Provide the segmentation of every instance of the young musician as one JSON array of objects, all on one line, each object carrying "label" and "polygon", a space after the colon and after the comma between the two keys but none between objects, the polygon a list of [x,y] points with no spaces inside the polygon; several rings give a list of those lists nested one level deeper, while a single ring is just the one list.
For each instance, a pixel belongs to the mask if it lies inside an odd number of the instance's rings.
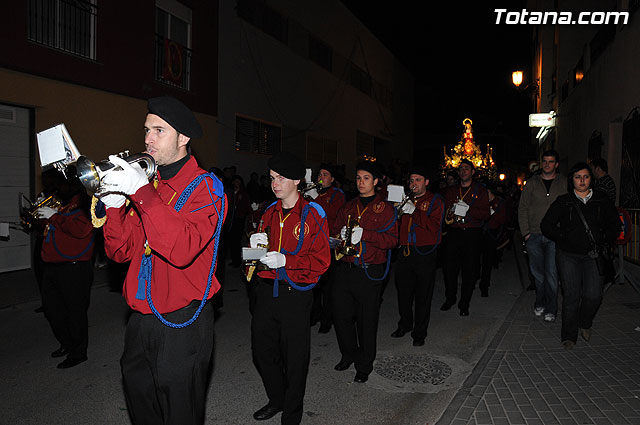
[{"label": "young musician", "polygon": [[[399,239],[400,249],[396,265],[395,281],[397,290],[400,318],[397,329],[390,336],[398,338],[411,331],[414,346],[423,346],[426,338],[430,315],[435,279],[437,248],[441,240],[442,228],[442,223],[444,215],[444,201],[439,195],[435,195],[427,190],[430,181],[428,173],[423,167],[415,166],[410,170],[409,183],[413,201],[409,200],[402,208],[399,229]],[[415,302],[415,319],[413,310]]]},{"label": "young musician", "polygon": [[382,178],[382,173],[374,163],[362,162],[356,168],[356,182],[359,196],[346,203],[339,211],[332,234],[339,232],[346,245],[353,245],[357,251],[357,255],[346,255],[342,257],[337,268],[332,301],[334,323],[342,360],[334,367],[339,371],[347,370],[353,362],[356,370],[355,382],[364,383],[373,369],[373,365],[376,355],[376,343],[381,293],[383,282],[388,272],[390,260],[390,250],[398,245],[395,208],[381,193],[376,193],[376,187]]},{"label": "young musician", "polygon": [[255,303],[251,325],[253,358],[264,385],[269,402],[253,414],[255,420],[267,420],[282,411],[281,424],[299,424],[302,418],[306,380],[310,356],[310,316],[313,299],[312,289],[330,265],[329,234],[325,211],[318,204],[305,200],[297,190],[297,186],[305,175],[305,166],[298,158],[286,151],[269,158],[271,186],[277,200],[266,209],[262,217],[263,231],[250,236],[251,247],[268,245],[268,252],[259,260],[270,269],[259,272],[255,290]]}]

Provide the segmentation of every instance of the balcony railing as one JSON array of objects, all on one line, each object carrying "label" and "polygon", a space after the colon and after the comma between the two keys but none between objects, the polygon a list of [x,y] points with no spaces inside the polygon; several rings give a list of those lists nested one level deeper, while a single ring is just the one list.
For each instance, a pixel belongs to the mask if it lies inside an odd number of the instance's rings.
[{"label": "balcony railing", "polygon": [[156,34],[155,41],[155,79],[168,85],[188,90],[190,90],[190,75],[192,51],[176,42]]},{"label": "balcony railing", "polygon": [[93,1],[75,0],[28,0],[28,39],[35,42],[83,57],[96,60],[96,36],[97,8]]}]

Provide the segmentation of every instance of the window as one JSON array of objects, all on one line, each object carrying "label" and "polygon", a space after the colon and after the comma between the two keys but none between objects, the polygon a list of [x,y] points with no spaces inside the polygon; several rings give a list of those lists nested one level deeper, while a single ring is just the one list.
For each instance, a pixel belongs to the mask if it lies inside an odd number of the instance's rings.
[{"label": "window", "polygon": [[281,127],[273,125],[260,121],[251,119],[246,117],[236,116],[236,137],[235,150],[255,153],[267,155],[273,155],[281,151],[281,137],[282,131]]},{"label": "window", "polygon": [[349,83],[353,86],[369,96],[371,95],[371,90],[372,86],[371,77],[359,67],[352,63],[350,69],[350,74]]},{"label": "window", "polygon": [[96,0],[29,0],[28,7],[28,39],[35,42],[83,57],[96,60],[96,29],[97,13]]},{"label": "window", "polygon": [[288,18],[284,16],[261,1],[257,0],[238,0],[237,5],[237,12],[238,16],[283,43],[288,45]]},{"label": "window", "polygon": [[309,59],[325,69],[330,72],[332,72],[332,59],[333,53],[332,48],[327,45],[323,42],[315,37],[309,34]]},{"label": "window", "polygon": [[374,137],[368,134],[358,130],[356,140],[356,154],[359,159],[375,159],[375,150]]},{"label": "window", "polygon": [[190,72],[192,52],[190,48],[191,44],[191,31],[192,13],[191,9],[173,0],[157,0],[156,5],[156,29],[155,70],[156,80],[170,85],[188,90],[190,89]]}]

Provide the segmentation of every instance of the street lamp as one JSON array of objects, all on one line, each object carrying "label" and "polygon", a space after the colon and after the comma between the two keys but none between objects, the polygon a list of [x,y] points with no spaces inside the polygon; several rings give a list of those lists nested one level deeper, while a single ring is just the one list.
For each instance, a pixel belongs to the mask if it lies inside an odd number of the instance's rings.
[{"label": "street lamp", "polygon": [[522,84],[523,78],[523,72],[519,70],[517,70],[512,73],[512,81],[515,86],[518,87]]}]

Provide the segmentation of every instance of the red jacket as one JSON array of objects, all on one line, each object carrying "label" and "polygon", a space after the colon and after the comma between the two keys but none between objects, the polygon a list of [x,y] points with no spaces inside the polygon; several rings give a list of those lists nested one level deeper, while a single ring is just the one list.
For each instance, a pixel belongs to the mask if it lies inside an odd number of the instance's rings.
[{"label": "red jacket", "polygon": [[93,244],[94,228],[86,212],[79,208],[80,195],[76,195],[65,205],[60,208],[59,212],[53,215],[46,221],[48,229],[42,243],[41,256],[43,261],[53,263],[81,261],[87,261],[91,259],[93,252],[94,245]]},{"label": "red jacket", "polygon": [[[359,218],[359,224],[363,229],[362,239],[358,245],[360,256],[358,263],[375,264],[384,264],[387,260],[387,250],[397,247],[398,241],[398,233],[396,216],[393,204],[385,200],[386,195],[379,192],[373,200],[365,207],[361,204],[359,196],[347,202],[339,211],[332,234],[339,234],[343,226],[347,226],[347,219],[350,215],[352,220]],[[355,256],[343,256],[340,261],[354,262]]]},{"label": "red jacket", "polygon": [[[269,233],[269,246],[268,251],[273,251],[293,253],[297,247],[301,232],[300,230],[303,211],[308,204],[309,206],[304,225],[304,235],[301,249],[294,255],[285,253],[286,263],[284,268],[289,279],[295,283],[309,284],[316,283],[321,275],[327,270],[330,264],[329,233],[325,212],[321,208],[317,209],[300,195],[295,205],[288,215],[284,215],[282,209],[282,201],[279,200],[268,207],[262,217],[263,225],[262,230]],[[259,276],[266,279],[276,279],[276,269],[258,272]]]},{"label": "red jacket", "polygon": [[[116,262],[131,262],[124,284],[123,295],[131,308],[144,314],[151,314],[147,299],[136,299],[139,284],[138,277],[147,239],[152,252],[151,297],[154,305],[160,313],[167,313],[183,308],[193,301],[202,299],[207,285],[214,248],[213,236],[220,218],[217,211],[221,211],[222,199],[213,194],[214,208],[210,192],[204,181],[197,186],[180,211],[176,212],[174,207],[181,193],[196,177],[205,173],[192,156],[173,178],[166,180],[159,180],[157,190],[152,183],[144,186],[130,197],[134,208],[107,208],[107,219],[103,230],[107,255]],[[221,287],[213,274],[208,299]],[[213,193],[212,180],[207,176],[206,180]],[[227,207],[225,198],[225,211],[226,215]]]},{"label": "red jacket", "polygon": [[490,213],[488,197],[488,192],[485,186],[477,182],[473,181],[469,187],[465,188],[461,187],[459,183],[447,188],[444,193],[446,211],[449,211],[453,205],[460,199],[469,205],[469,210],[467,211],[464,223],[459,223],[455,221],[449,225],[452,228],[481,228],[490,217]]},{"label": "red jacket", "polygon": [[334,227],[339,209],[345,204],[346,198],[343,191],[333,186],[331,186],[328,190],[318,196],[314,201],[322,207],[326,213],[330,230]]},{"label": "red jacket", "polygon": [[444,201],[441,196],[437,196],[427,191],[425,194],[414,201],[415,209],[412,214],[402,214],[399,227],[399,245],[423,246],[439,244],[441,239],[442,223],[445,209],[444,205]]}]

